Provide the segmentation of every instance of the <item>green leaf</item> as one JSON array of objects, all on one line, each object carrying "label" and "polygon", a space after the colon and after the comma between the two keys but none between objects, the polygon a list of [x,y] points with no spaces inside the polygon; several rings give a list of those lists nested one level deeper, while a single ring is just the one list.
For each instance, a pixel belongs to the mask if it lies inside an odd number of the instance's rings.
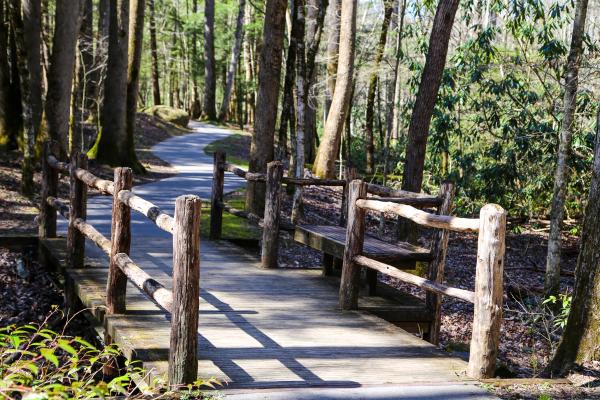
[{"label": "green leaf", "polygon": [[41,348],[40,351],[41,355],[48,361],[52,363],[55,367],[59,367],[59,362],[58,358],[54,353],[54,349],[45,348]]}]

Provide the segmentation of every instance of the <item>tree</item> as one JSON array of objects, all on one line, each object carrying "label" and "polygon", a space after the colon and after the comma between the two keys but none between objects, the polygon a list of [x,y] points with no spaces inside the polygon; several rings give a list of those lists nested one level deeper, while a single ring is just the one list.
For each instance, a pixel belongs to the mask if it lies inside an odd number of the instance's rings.
[{"label": "tree", "polygon": [[42,84],[41,61],[41,0],[22,0],[22,7],[24,44],[26,49],[27,59],[27,67],[29,75],[29,103],[30,101],[33,135],[34,142],[39,134],[41,125],[42,111]]},{"label": "tree", "polygon": [[138,93],[141,61],[142,56],[145,4],[145,0],[130,0],[129,13],[129,30],[127,85],[127,103],[126,128],[127,132],[126,143],[126,148],[129,153],[128,157],[130,165],[133,165],[135,171],[142,173],[145,169],[138,160],[135,151],[135,133]]},{"label": "tree", "polygon": [[[402,40],[404,32],[404,19],[406,11],[406,0],[402,0],[402,5],[398,16],[400,20],[399,25],[396,44],[393,79],[394,85],[394,93],[392,117],[392,131],[388,134],[392,138],[397,139],[399,135],[400,109],[401,81],[398,76],[400,61],[402,57]],[[387,160],[383,166],[387,167]]]},{"label": "tree", "polygon": [[340,16],[342,0],[332,0],[327,8],[326,20],[327,20],[326,26],[328,27],[327,50],[327,66],[326,64],[327,78],[326,86],[327,92],[327,98],[325,104],[325,113],[328,114],[335,88],[336,82],[336,76],[338,65],[338,59],[340,32]]},{"label": "tree", "polygon": [[373,174],[375,170],[375,156],[374,135],[373,131],[375,108],[375,95],[378,84],[379,67],[383,58],[387,38],[387,34],[393,9],[393,0],[384,0],[384,18],[382,23],[379,41],[376,49],[376,53],[372,71],[369,78],[369,83],[366,110],[366,121],[365,128],[367,140],[367,174]]},{"label": "tree", "polygon": [[93,0],[83,0],[83,8],[79,44],[80,59],[81,59],[79,71],[80,95],[79,95],[82,100],[84,109],[89,111],[94,109],[94,98],[97,92],[95,85],[94,62],[93,29]]},{"label": "tree", "polygon": [[150,37],[151,59],[152,82],[153,94],[153,99],[154,105],[161,105],[160,85],[159,80],[160,82],[158,59],[158,52],[156,32],[155,7],[154,0],[148,0],[149,11],[149,29]]},{"label": "tree", "polygon": [[[250,152],[249,171],[254,172],[265,172],[267,163],[273,160],[274,148],[274,135],[279,94],[283,43],[285,24],[285,15],[287,4],[287,0],[267,0],[265,10],[262,48],[260,54],[258,81],[258,90],[255,120]],[[247,210],[259,215],[263,213],[265,197],[265,187],[264,183],[250,181],[247,186],[246,199],[246,206]]]},{"label": "tree", "polygon": [[588,0],[579,0],[577,3],[571,41],[571,46],[568,58],[565,76],[565,89],[563,103],[563,117],[560,132],[560,137],[554,181],[554,186],[550,219],[550,227],[546,265],[545,291],[547,296],[557,295],[560,289],[560,261],[561,233],[563,225],[564,212],[568,175],[568,161],[570,156],[573,133],[573,127],[578,85],[578,74],[581,60],[583,37],[585,33],[585,25]]},{"label": "tree", "polygon": [[110,3],[109,16],[109,37],[107,71],[104,87],[104,96],[101,117],[101,130],[98,136],[96,158],[99,162],[114,166],[135,166],[130,163],[129,156],[133,150],[128,148],[127,133],[126,129],[127,117],[128,55],[129,0],[117,0]]},{"label": "tree", "polygon": [[216,111],[215,107],[216,101],[216,71],[214,49],[214,25],[215,5],[214,0],[205,0],[205,19],[204,40],[205,62],[205,85],[204,108],[204,116],[210,120],[216,120]]},{"label": "tree", "polygon": [[339,150],[342,132],[348,108],[352,85],[354,65],[356,23],[356,0],[342,0],[341,12],[339,52],[336,83],[332,101],[328,114],[322,139],[312,171],[320,178],[333,178],[335,173],[335,160]]},{"label": "tree", "polygon": [[231,59],[227,73],[225,90],[219,114],[219,120],[223,121],[226,119],[233,86],[234,78],[241,51],[241,46],[243,38],[243,31],[245,8],[245,0],[239,0],[239,4],[238,13],[236,21],[236,27],[234,37],[234,44],[232,50]]},{"label": "tree", "polygon": [[9,37],[8,26],[5,20],[5,15],[9,13],[6,12],[4,0],[0,0],[0,149],[5,149],[9,148],[11,140],[14,136],[11,130],[11,125],[9,115],[11,114],[10,109],[11,100],[10,93],[11,86],[10,81],[10,70],[8,58],[9,54],[8,35]]},{"label": "tree", "polygon": [[[598,250],[600,246],[600,111],[597,116],[597,121],[594,158],[592,170],[592,179],[585,214],[581,239],[581,245],[575,273],[575,283],[572,298],[571,308],[563,335],[551,362],[548,368],[551,373],[562,374],[568,371],[575,362],[580,363],[593,360],[600,360],[600,306],[600,254]],[[585,7],[587,3],[577,7]],[[588,2],[583,0],[583,4]]]},{"label": "tree", "polygon": [[61,151],[65,152],[70,151],[70,138],[69,127],[71,98],[75,60],[76,46],[79,29],[79,16],[81,4],[81,0],[56,0],[55,21],[55,29],[52,44],[52,52],[48,74],[48,85],[45,108],[45,115],[48,134],[51,139],[58,141],[61,145]]},{"label": "tree", "polygon": [[437,7],[433,23],[425,64],[411,117],[403,172],[402,189],[415,192],[421,192],[426,147],[430,124],[445,64],[450,36],[456,12],[459,4],[459,0],[440,0]]}]

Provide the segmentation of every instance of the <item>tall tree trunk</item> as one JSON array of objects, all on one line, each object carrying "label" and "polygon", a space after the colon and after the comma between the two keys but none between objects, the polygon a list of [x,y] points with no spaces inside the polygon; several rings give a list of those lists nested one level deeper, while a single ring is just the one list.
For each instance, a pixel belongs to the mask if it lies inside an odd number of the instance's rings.
[{"label": "tall tree trunk", "polygon": [[22,10],[23,18],[25,51],[27,55],[27,64],[29,75],[29,98],[31,110],[33,137],[34,143],[38,136],[41,128],[42,109],[42,86],[41,63],[41,0],[22,0]]},{"label": "tall tree trunk", "polygon": [[356,0],[342,0],[340,31],[339,55],[336,82],[333,98],[326,122],[323,136],[312,171],[320,178],[333,178],[335,174],[335,161],[339,152],[342,131],[348,108],[352,85],[354,66],[356,24]]},{"label": "tall tree trunk", "polygon": [[412,113],[408,136],[408,140],[404,165],[402,189],[415,192],[421,191],[425,154],[429,128],[443,74],[451,31],[457,9],[459,4],[459,0],[440,0],[437,7],[430,38],[428,51],[414,107]]},{"label": "tall tree trunk", "polygon": [[239,6],[234,37],[234,44],[232,50],[231,59],[227,73],[225,89],[223,99],[220,110],[219,119],[220,121],[224,121],[227,117],[227,111],[231,97],[234,79],[236,70],[240,55],[241,45],[243,38],[243,29],[245,9],[245,0],[239,0]]},{"label": "tall tree trunk", "polygon": [[156,31],[155,11],[155,7],[154,0],[148,0],[149,11],[149,30],[150,36],[151,58],[152,83],[153,93],[153,99],[154,105],[161,105],[161,96],[160,92],[158,55]]},{"label": "tall tree trunk", "polygon": [[[191,111],[190,113],[192,118],[195,119],[200,118],[202,111],[201,103],[199,97],[198,86],[198,82],[199,70],[198,65],[200,64],[198,54],[198,46],[197,41],[198,31],[195,25],[192,32],[192,61],[191,70],[193,86],[193,97]],[[197,0],[192,0],[192,11],[195,16],[198,11],[198,5]]]},{"label": "tall tree trunk", "polygon": [[93,26],[93,0],[83,0],[83,6],[82,19],[80,33],[79,48],[81,60],[79,71],[81,87],[80,97],[83,101],[83,110],[90,111],[94,109],[94,97],[96,93],[93,70],[94,66]]},{"label": "tall tree trunk", "polygon": [[[575,362],[581,363],[593,360],[600,360],[600,258],[598,250],[600,246],[600,112],[598,113],[597,122],[594,158],[590,190],[584,219],[580,250],[575,273],[575,283],[572,298],[571,308],[562,338],[549,367],[550,372],[562,374],[572,368]],[[581,8],[585,9],[587,5],[587,0],[579,2],[576,22],[581,12]]]},{"label": "tall tree trunk", "polygon": [[116,0],[111,3],[109,14],[109,39],[107,73],[104,86],[104,96],[101,119],[101,129],[97,149],[97,161],[113,166],[132,166],[129,161],[130,150],[127,141],[127,123],[128,53],[129,5],[129,0]]},{"label": "tall tree trunk", "polygon": [[143,172],[145,169],[137,158],[135,150],[135,133],[138,95],[140,70],[142,56],[145,4],[145,0],[130,0],[129,13],[129,27],[128,31],[129,35],[128,52],[127,91],[127,126],[126,124],[127,134],[126,145],[128,153],[129,162],[137,172]]},{"label": "tall tree trunk", "polygon": [[396,48],[394,66],[394,76],[393,80],[394,84],[394,93],[392,119],[392,130],[389,136],[394,139],[398,139],[399,135],[400,110],[401,88],[401,79],[398,77],[400,61],[402,57],[402,41],[404,30],[404,20],[406,9],[406,0],[398,0],[403,2],[398,16],[400,20],[397,36]]},{"label": "tall tree trunk", "polygon": [[568,160],[570,156],[573,130],[574,117],[576,105],[576,98],[578,87],[578,75],[581,59],[583,37],[585,33],[585,28],[588,0],[579,0],[577,4],[570,49],[567,63],[565,79],[565,90],[563,102],[563,115],[554,181],[553,198],[550,219],[550,228],[546,266],[545,292],[547,296],[552,295],[557,295],[560,289],[560,260],[561,232],[563,224],[565,199],[567,190],[568,174]]},{"label": "tall tree trunk", "polygon": [[8,59],[9,54],[8,35],[8,26],[6,17],[4,16],[8,14],[4,0],[0,0],[0,150],[8,150],[12,134],[10,123],[10,117],[11,113],[10,104],[10,71]]},{"label": "tall tree trunk", "polygon": [[214,19],[215,7],[214,0],[205,0],[205,23],[204,38],[205,60],[205,85],[204,108],[204,116],[210,120],[216,120],[216,68],[214,50]]},{"label": "tall tree trunk", "polygon": [[[265,172],[267,163],[273,160],[274,150],[274,135],[279,94],[282,58],[282,53],[285,25],[285,16],[287,5],[287,0],[267,0],[265,11],[262,48],[260,54],[260,61],[258,79],[258,91],[254,129],[251,145],[249,168],[250,172]],[[261,216],[264,210],[265,194],[265,183],[253,182],[248,182],[246,196],[246,209]]]},{"label": "tall tree trunk", "polygon": [[[9,127],[9,149],[17,149],[19,145],[18,142],[20,133],[23,126],[22,98],[21,89],[21,82],[18,63],[18,55],[15,32],[10,21],[10,15],[7,18],[7,25],[9,28],[9,43],[8,47],[9,57],[9,72],[10,76],[9,95],[10,100],[7,109],[9,117],[8,119]],[[7,13],[10,14],[10,0],[7,0]]]},{"label": "tall tree trunk", "polygon": [[326,89],[327,89],[324,114],[328,115],[329,110],[335,89],[336,81],[336,75],[338,67],[338,59],[340,35],[340,17],[342,0],[331,0],[327,8],[327,13],[326,18],[327,22],[326,26],[329,28],[327,43],[327,66],[326,64],[327,76]]},{"label": "tall tree trunk", "polygon": [[[243,46],[244,60],[245,80],[246,86],[245,90],[246,94],[246,104],[247,124],[253,124],[254,120],[255,92],[253,83],[255,75],[252,51],[252,41],[250,35],[246,34],[244,37]],[[249,26],[252,22],[252,7],[248,1],[246,4],[247,9],[245,13],[245,20],[244,25]]]},{"label": "tall tree trunk", "polygon": [[56,0],[55,32],[53,37],[52,52],[48,77],[48,89],[46,100],[45,114],[48,134],[50,138],[59,142],[63,152],[69,151],[68,147],[69,139],[69,127],[72,85],[73,81],[73,73],[75,65],[76,46],[79,29],[79,17],[81,0]]},{"label": "tall tree trunk", "polygon": [[381,28],[381,31],[373,65],[373,70],[370,75],[367,99],[366,114],[366,122],[365,126],[367,143],[367,166],[366,170],[367,174],[373,174],[375,169],[375,151],[373,125],[374,125],[375,101],[375,96],[378,82],[379,68],[384,54],[385,46],[387,39],[387,33],[393,9],[393,0],[384,0],[384,17]]}]

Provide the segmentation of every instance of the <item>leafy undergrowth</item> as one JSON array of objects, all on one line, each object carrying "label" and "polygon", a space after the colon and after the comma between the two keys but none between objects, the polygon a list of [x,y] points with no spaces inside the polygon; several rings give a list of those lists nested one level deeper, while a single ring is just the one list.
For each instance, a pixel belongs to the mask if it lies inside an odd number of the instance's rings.
[{"label": "leafy undergrowth", "polygon": [[[255,241],[260,240],[261,232],[258,227],[247,220],[224,211],[222,221],[222,231],[221,238],[228,240]],[[245,191],[240,190],[226,196],[225,200],[228,205],[239,210],[244,210],[245,206]],[[210,214],[211,208],[209,202],[203,202],[203,207],[201,217],[201,235],[204,237],[209,237],[210,229]]]}]

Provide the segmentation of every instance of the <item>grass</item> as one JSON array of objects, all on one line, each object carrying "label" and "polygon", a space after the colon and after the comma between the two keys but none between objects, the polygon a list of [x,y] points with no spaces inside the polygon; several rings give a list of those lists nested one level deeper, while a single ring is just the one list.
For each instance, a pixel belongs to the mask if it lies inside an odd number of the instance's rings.
[{"label": "grass", "polygon": [[241,131],[237,131],[240,133],[235,133],[222,139],[217,140],[207,145],[204,150],[207,155],[212,155],[214,152],[219,151],[225,152],[227,161],[240,167],[241,168],[248,169],[248,157],[251,139],[251,135]]},{"label": "grass", "polygon": [[[222,230],[222,239],[228,239],[257,240],[261,238],[261,233],[258,227],[244,219],[225,212],[223,213]],[[207,205],[202,209],[201,224],[201,237],[208,237],[210,229],[210,203],[202,203]],[[244,201],[243,193],[226,201],[232,207],[239,209],[244,209]]]}]

